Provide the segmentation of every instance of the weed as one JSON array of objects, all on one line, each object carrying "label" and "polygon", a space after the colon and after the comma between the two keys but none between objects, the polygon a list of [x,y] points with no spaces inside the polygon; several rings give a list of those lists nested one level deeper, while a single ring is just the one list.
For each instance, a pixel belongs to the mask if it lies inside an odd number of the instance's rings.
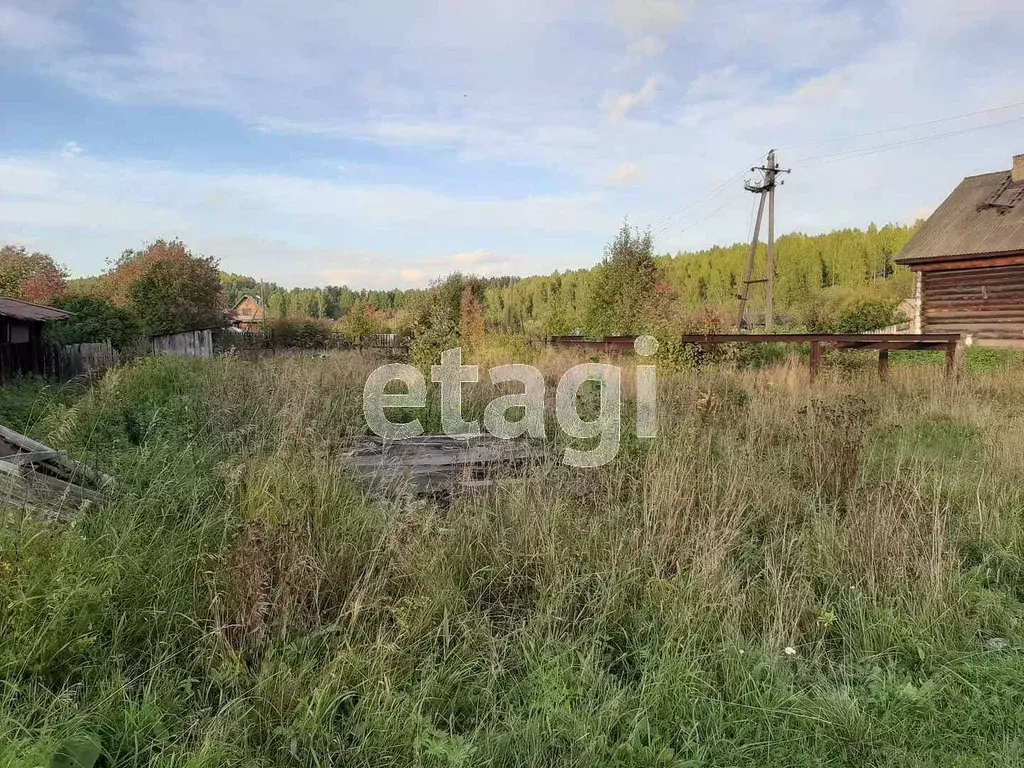
[{"label": "weed", "polygon": [[[363,433],[360,391],[374,360],[348,352],[323,360],[145,360],[113,372],[87,392],[50,391],[36,381],[0,393],[12,423],[118,476],[117,496],[76,520],[47,527],[8,512],[0,525],[0,764],[426,766],[1019,765],[1024,706],[1024,572],[1022,380],[1002,372],[970,374],[948,387],[924,368],[894,366],[891,382],[878,386],[872,372],[823,375],[812,391],[795,367],[660,372],[659,438],[625,442],[617,460],[597,470],[574,470],[554,462],[523,471],[520,481],[442,508],[399,494],[377,497],[354,485],[338,455],[348,438]],[[494,394],[485,383],[466,390],[467,418]],[[575,360],[542,354],[539,364],[553,378]],[[582,391],[581,407],[594,408],[593,392]]]}]

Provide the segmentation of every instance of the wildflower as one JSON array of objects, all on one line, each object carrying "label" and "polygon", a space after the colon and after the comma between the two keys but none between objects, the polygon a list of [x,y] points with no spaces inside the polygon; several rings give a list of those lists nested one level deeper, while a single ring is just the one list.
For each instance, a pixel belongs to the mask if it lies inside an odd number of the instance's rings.
[{"label": "wildflower", "polygon": [[791,646],[784,647],[784,653],[786,656],[791,658],[796,656],[797,652],[795,648]]}]

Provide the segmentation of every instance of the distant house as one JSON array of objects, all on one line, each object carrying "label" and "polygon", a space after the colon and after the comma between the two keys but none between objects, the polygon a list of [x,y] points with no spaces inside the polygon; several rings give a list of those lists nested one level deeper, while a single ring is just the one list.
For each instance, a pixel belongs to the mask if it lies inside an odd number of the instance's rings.
[{"label": "distant house", "polygon": [[966,177],[940,206],[905,247],[896,262],[910,267],[916,274],[914,332],[958,332],[967,335],[972,343],[987,346],[1024,347],[1024,155],[1016,155],[1011,170]]},{"label": "distant house", "polygon": [[232,308],[231,312],[232,318],[232,327],[240,331],[258,331],[265,319],[265,311],[260,300],[249,295],[244,295]]},{"label": "distant house", "polygon": [[46,359],[42,333],[44,323],[66,319],[70,316],[67,312],[54,308],[30,303],[7,297],[0,297],[0,378],[5,381],[15,376],[33,374],[42,374],[46,372]]}]

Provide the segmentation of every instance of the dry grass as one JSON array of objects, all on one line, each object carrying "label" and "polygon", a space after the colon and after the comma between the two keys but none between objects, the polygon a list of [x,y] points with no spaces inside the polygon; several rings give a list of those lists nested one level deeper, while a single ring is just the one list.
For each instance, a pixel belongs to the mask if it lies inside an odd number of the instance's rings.
[{"label": "dry grass", "polygon": [[[116,468],[126,487],[124,499],[74,528],[40,531],[26,521],[7,521],[3,552],[13,577],[0,590],[3,757],[7,764],[39,762],[82,735],[96,738],[111,763],[311,765],[1011,765],[1017,756],[1024,675],[1014,648],[1022,641],[1024,382],[1010,375],[971,376],[950,386],[930,369],[897,369],[887,386],[856,374],[828,373],[812,388],[796,366],[752,372],[714,370],[662,376],[660,437],[650,443],[625,438],[618,460],[597,470],[573,470],[554,460],[526,471],[521,481],[441,510],[402,492],[375,498],[351,483],[338,454],[347,437],[361,432],[361,385],[374,360],[344,353],[326,360],[144,362],[94,390],[54,432],[64,447]],[[539,362],[550,381],[577,360],[547,354]],[[467,398],[467,410],[479,413],[491,390],[484,384]],[[1010,651],[984,651],[994,636],[1008,641]]]}]

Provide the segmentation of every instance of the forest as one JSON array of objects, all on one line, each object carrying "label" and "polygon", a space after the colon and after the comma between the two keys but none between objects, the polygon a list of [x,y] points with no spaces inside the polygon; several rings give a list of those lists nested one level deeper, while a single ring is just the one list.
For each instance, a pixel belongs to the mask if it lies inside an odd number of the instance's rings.
[{"label": "forest", "polygon": [[[103,274],[75,279],[50,255],[7,244],[0,251],[0,290],[7,296],[64,307],[76,315],[60,329],[61,341],[78,342],[112,338],[117,346],[126,346],[139,337],[227,323],[227,310],[246,294],[264,299],[270,323],[315,325],[320,335],[335,332],[356,338],[372,333],[395,332],[415,338],[429,337],[426,348],[461,338],[468,329],[536,338],[575,333],[594,335],[648,331],[668,334],[690,330],[721,330],[733,324],[750,245],[738,243],[697,252],[659,253],[651,234],[623,224],[594,268],[528,277],[485,277],[457,274],[440,277],[423,289],[366,290],[343,286],[292,288],[221,270],[217,257],[194,254],[181,240],[156,240],[140,250],[128,250],[110,260]],[[898,303],[912,293],[911,273],[893,262],[919,224],[838,230],[820,235],[788,234],[777,240],[776,321],[780,327],[844,331],[869,330],[899,321]],[[763,323],[764,287],[758,282],[751,290],[748,319],[753,326]],[[766,255],[763,243],[758,249],[755,276],[764,276]]]},{"label": "forest", "polygon": [[[635,324],[631,318],[597,318],[594,295],[606,265],[602,261],[593,268],[522,278],[512,276],[481,278],[470,275],[441,276],[428,289],[354,290],[345,286],[288,289],[239,274],[221,275],[229,305],[245,295],[266,296],[269,318],[304,317],[340,320],[351,314],[370,314],[382,329],[409,333],[448,279],[470,287],[482,309],[487,329],[539,338],[560,334],[613,332]],[[781,325],[825,328],[867,301],[895,306],[912,292],[911,273],[893,262],[921,222],[908,225],[870,225],[865,229],[845,229],[817,235],[796,233],[783,236],[777,242],[776,312]],[[639,299],[650,309],[657,306],[658,323],[689,324],[710,318],[719,323],[731,321],[750,246],[740,242],[696,252],[656,253],[656,244],[632,229],[632,241],[652,263],[641,283],[650,282],[650,292]],[[757,322],[764,302],[764,288],[758,284],[751,289],[751,312]],[[766,254],[763,243],[758,249],[756,274],[764,275]],[[638,277],[627,272],[618,279],[635,283]]]}]

